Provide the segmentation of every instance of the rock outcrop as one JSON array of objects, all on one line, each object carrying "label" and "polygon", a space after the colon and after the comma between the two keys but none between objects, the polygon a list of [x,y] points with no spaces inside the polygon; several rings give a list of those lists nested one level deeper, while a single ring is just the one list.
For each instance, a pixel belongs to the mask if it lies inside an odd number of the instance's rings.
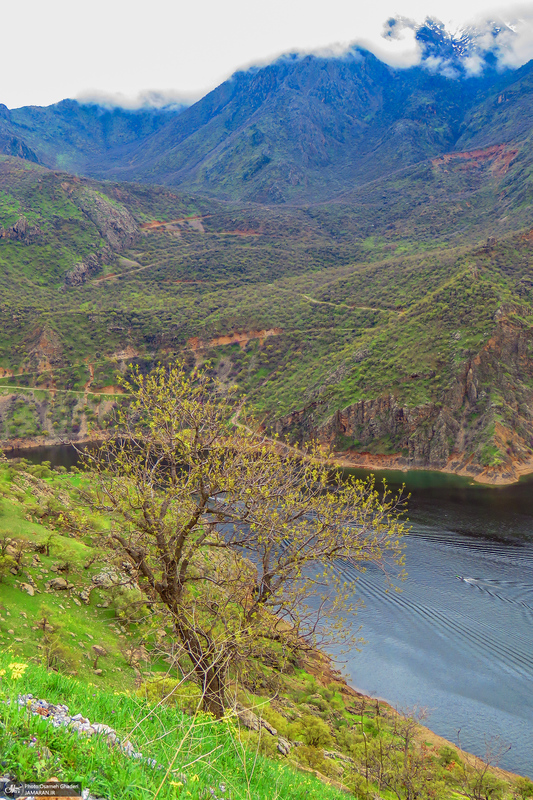
[{"label": "rock outcrop", "polygon": [[128,210],[122,205],[91,189],[84,188],[76,194],[76,200],[79,206],[99,231],[101,235],[108,243],[114,252],[118,253],[133,246],[138,240],[140,235],[137,224]]},{"label": "rock outcrop", "polygon": [[533,330],[521,321],[526,309],[501,307],[496,314],[493,335],[475,357],[463,363],[444,391],[434,391],[431,401],[417,406],[407,406],[394,393],[361,400],[328,414],[326,403],[319,398],[279,420],[275,426],[278,433],[301,443],[314,439],[358,463],[371,466],[445,469],[473,475],[494,482],[511,482],[533,465]]},{"label": "rock outcrop", "polygon": [[101,248],[95,253],[90,254],[78,262],[64,276],[65,287],[72,287],[81,285],[99,272],[103,264],[114,261],[117,254],[134,245],[137,241],[140,235],[137,224],[132,216],[124,206],[87,187],[74,188],[65,181],[64,187],[95,226],[102,237],[107,242],[107,246]]},{"label": "rock outcrop", "polygon": [[14,224],[5,228],[0,228],[0,239],[5,239],[28,243],[32,242],[40,231],[38,227],[30,225],[27,218],[22,214]]},{"label": "rock outcrop", "polygon": [[64,276],[64,284],[69,287],[78,286],[82,284],[99,272],[102,260],[101,256],[91,255],[79,262],[68,272]]}]

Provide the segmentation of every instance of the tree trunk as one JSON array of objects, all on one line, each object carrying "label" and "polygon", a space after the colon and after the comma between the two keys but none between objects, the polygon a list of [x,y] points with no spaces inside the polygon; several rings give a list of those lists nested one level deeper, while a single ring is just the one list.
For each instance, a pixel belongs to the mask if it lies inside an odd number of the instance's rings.
[{"label": "tree trunk", "polygon": [[194,631],[177,619],[175,623],[175,632],[181,640],[191,660],[198,683],[202,693],[202,704],[204,711],[211,713],[218,719],[224,716],[225,710],[226,661],[221,654],[216,652],[216,648],[209,645],[203,650],[202,643]]},{"label": "tree trunk", "polygon": [[215,667],[211,667],[201,675],[203,682],[203,710],[214,715],[216,719],[220,719],[225,714],[225,676],[223,670],[219,670]]}]

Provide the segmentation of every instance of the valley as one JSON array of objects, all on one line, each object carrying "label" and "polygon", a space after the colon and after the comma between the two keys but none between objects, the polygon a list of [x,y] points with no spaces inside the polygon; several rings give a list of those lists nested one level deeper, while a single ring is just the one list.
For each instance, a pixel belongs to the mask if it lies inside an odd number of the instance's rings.
[{"label": "valley", "polygon": [[[531,539],[533,447],[533,60],[513,69],[487,50],[477,67],[475,37],[456,39],[430,18],[412,33],[420,56],[415,66],[393,67],[356,43],[337,55],[292,53],[237,72],[196,102],[134,107],[68,99],[47,107],[0,108],[0,644],[0,757],[12,773],[83,780],[87,800],[116,797],[321,800],[325,798],[524,800],[533,796],[531,773]],[[87,472],[72,447],[101,442],[103,451],[88,448]],[[435,705],[434,735],[418,702]],[[343,646],[344,676],[331,665]],[[372,644],[360,651],[359,621]]]},{"label": "valley", "polygon": [[[504,151],[490,148],[474,171],[489,170],[458,198],[443,194],[434,203],[430,237],[426,212],[388,193],[388,215],[376,216],[373,196],[302,207],[244,205],[132,184],[100,184],[4,156],[0,165],[4,223],[0,254],[3,264],[0,348],[3,447],[98,437],[119,386],[118,375],[134,362],[147,369],[159,360],[209,361],[223,380],[237,382],[250,400],[261,424],[301,445],[316,437],[343,463],[450,470],[492,483],[511,482],[530,468],[532,454],[531,301],[531,230],[508,230],[514,204],[502,199],[506,181],[514,186],[513,158],[506,173],[493,167]],[[474,227],[449,240],[450,215],[474,216],[488,189],[494,194],[499,184],[498,202],[510,212],[485,226],[485,238]],[[438,181],[462,179],[463,153],[432,165]]]}]

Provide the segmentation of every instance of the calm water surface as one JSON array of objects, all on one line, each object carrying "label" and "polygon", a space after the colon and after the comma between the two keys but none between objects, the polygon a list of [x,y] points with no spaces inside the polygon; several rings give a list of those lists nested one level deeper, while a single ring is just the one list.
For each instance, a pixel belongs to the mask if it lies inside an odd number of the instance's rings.
[{"label": "calm water surface", "polygon": [[366,646],[349,657],[345,670],[354,685],[368,694],[384,698],[397,707],[424,706],[430,710],[429,728],[483,757],[488,739],[495,735],[511,747],[500,766],[533,776],[533,482],[530,478],[510,487],[483,487],[454,476],[422,472],[390,473],[386,475],[389,485],[405,483],[410,494],[409,515],[413,530],[407,538],[406,559],[407,578],[400,593],[383,593],[383,578],[372,569],[359,578],[358,589],[366,604],[353,623],[362,625]]},{"label": "calm water surface", "polygon": [[[386,699],[396,707],[424,706],[430,710],[429,727],[454,742],[460,742],[464,748],[483,756],[489,737],[496,736],[511,747],[500,766],[533,777],[533,478],[508,487],[482,487],[457,476],[421,472],[375,474],[379,482],[385,475],[391,488],[405,483],[410,494],[409,517],[413,529],[407,538],[406,559],[407,578],[400,593],[385,593],[382,575],[372,569],[360,577],[354,590],[366,603],[353,622],[355,628],[362,624],[366,646],[349,656],[345,671],[353,684],[366,693]],[[78,459],[72,448],[55,447],[15,453],[37,462],[48,460],[54,465],[72,466]],[[352,471],[363,477],[364,471]]]}]

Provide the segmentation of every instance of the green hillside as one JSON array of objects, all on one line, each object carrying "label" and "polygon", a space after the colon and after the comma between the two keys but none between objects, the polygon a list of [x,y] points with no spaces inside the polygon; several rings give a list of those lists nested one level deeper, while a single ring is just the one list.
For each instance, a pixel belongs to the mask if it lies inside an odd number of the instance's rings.
[{"label": "green hillside", "polygon": [[139,602],[140,589],[128,584],[126,564],[102,549],[109,521],[79,505],[78,489],[92,476],[52,471],[48,466],[6,461],[0,464],[0,743],[3,773],[17,779],[80,781],[93,797],[124,798],[152,797],[233,800],[301,800],[348,797],[369,798],[377,792],[387,800],[416,786],[419,798],[450,800],[465,791],[490,791],[502,800],[531,797],[532,782],[491,768],[431,733],[412,716],[399,714],[384,703],[367,697],[348,687],[326,658],[306,649],[286,655],[274,640],[241,676],[230,675],[228,711],[221,721],[199,711],[200,693],[189,679],[183,660],[175,659],[167,618]]},{"label": "green hillside", "polygon": [[265,424],[302,441],[316,435],[357,463],[359,452],[368,453],[380,463],[466,470],[487,480],[512,480],[531,458],[531,311],[530,164],[526,145],[520,153],[502,148],[476,155],[437,159],[354,191],[340,201],[296,208],[233,204],[132,184],[99,183],[51,171],[29,162],[6,157],[0,162],[1,220],[0,258],[2,294],[0,340],[2,441],[11,444],[95,435],[111,408],[120,370],[133,360],[147,367],[176,356],[210,361],[223,380],[238,383]]}]

